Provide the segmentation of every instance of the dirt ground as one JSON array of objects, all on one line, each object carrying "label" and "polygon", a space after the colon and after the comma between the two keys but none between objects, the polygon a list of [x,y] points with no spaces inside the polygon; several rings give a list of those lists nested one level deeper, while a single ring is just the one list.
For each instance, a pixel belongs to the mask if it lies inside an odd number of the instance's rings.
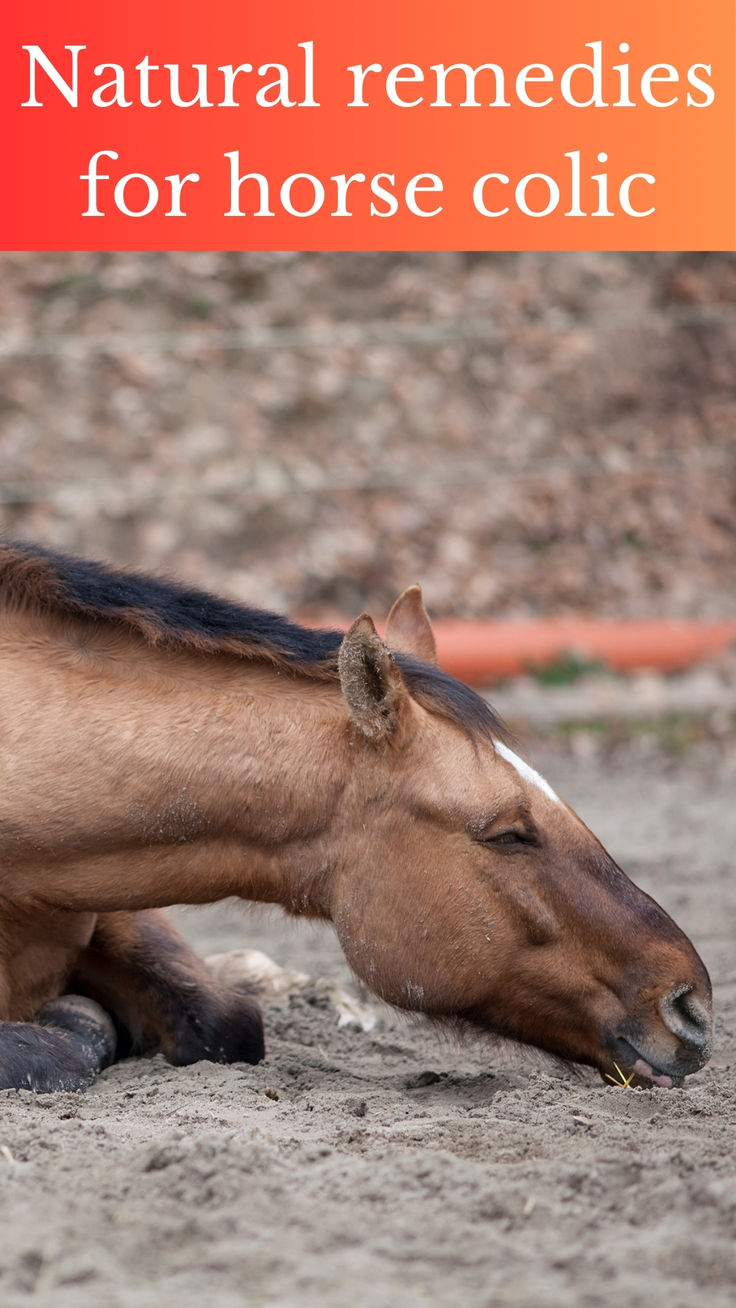
[{"label": "dirt ground", "polygon": [[[732,1305],[736,1291],[736,1048],[736,966],[733,955],[736,901],[731,855],[736,841],[736,755],[707,740],[665,757],[655,739],[631,739],[609,753],[583,734],[564,745],[552,738],[532,751],[552,782],[579,810],[629,872],[670,910],[697,943],[714,977],[718,1020],[713,1062],[680,1091],[620,1090],[512,1047],[448,1043],[433,1030],[381,1009],[373,1032],[338,1029],[330,1003],[313,990],[267,1009],[268,1055],[261,1066],[171,1068],[160,1059],[130,1061],[109,1069],[86,1095],[0,1094],[0,1300],[5,1307],[116,1308],[275,1305],[292,1308],[417,1308],[454,1303],[470,1308],[669,1304],[669,1308]],[[286,923],[279,916],[230,904],[178,911],[179,920],[203,953],[251,944],[313,974],[350,981],[330,930]]]}]

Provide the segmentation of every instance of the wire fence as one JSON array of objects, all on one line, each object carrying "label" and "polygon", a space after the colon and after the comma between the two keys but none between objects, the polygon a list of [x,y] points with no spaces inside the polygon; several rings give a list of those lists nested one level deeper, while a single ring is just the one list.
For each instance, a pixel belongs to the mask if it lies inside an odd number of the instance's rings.
[{"label": "wire fence", "polygon": [[[574,311],[555,306],[536,317],[500,323],[489,316],[398,321],[393,319],[345,320],[296,326],[260,325],[241,329],[207,326],[169,330],[66,331],[36,335],[10,330],[0,331],[0,361],[44,359],[63,361],[160,355],[207,359],[219,354],[352,352],[356,356],[376,348],[420,350],[463,344],[534,349],[538,343],[584,330],[593,338],[634,330],[662,336],[674,328],[693,330],[713,328],[725,333],[736,326],[736,306],[730,303],[700,302]],[[282,470],[264,486],[257,477],[211,479],[205,487],[200,477],[176,476],[167,491],[169,497],[185,499],[208,495],[271,503],[289,496],[334,496],[402,491],[410,481],[413,489],[442,488],[443,492],[473,486],[490,474],[487,454],[439,459],[427,468],[388,461],[368,471],[318,467],[314,463]],[[590,457],[578,452],[573,459],[543,457],[528,465],[494,453],[491,472],[496,485],[513,483],[529,487],[608,478],[650,478],[657,483],[677,483],[698,474],[734,474],[736,448],[729,431],[719,437],[710,432],[708,442],[655,454],[628,451],[616,446]],[[63,473],[37,478],[0,469],[0,504],[17,506],[61,503],[77,483]],[[139,507],[154,503],[161,493],[157,480],[146,487],[138,475],[132,484],[125,469],[120,470],[116,491],[122,501],[133,495]],[[94,494],[97,486],[110,494],[109,480],[97,482],[94,474],[84,477],[84,491]],[[351,377],[361,375],[351,362]]]},{"label": "wire fence", "polygon": [[487,342],[497,344],[510,339],[565,335],[584,326],[597,333],[647,325],[653,330],[664,331],[671,325],[736,327],[736,306],[729,303],[702,302],[688,305],[669,305],[664,309],[649,306],[575,312],[555,308],[541,317],[510,325],[498,325],[491,317],[451,318],[430,321],[346,320],[297,327],[264,326],[242,329],[212,327],[171,331],[115,331],[88,333],[63,332],[36,336],[8,331],[0,332],[0,358],[115,356],[155,353],[193,355],[215,352],[253,352],[283,350],[367,349],[380,346],[414,346],[432,348],[459,342]]},{"label": "wire fence", "polygon": [[[696,448],[681,457],[641,457],[629,468],[583,459],[560,461],[539,460],[533,469],[516,468],[485,457],[445,465],[434,463],[431,469],[416,470],[386,467],[371,475],[357,476],[353,473],[306,477],[302,471],[283,473],[280,485],[260,485],[257,479],[237,481],[231,475],[204,483],[201,477],[178,476],[167,484],[167,500],[198,499],[205,493],[211,498],[237,498],[245,502],[274,503],[297,495],[314,497],[404,492],[409,484],[414,492],[432,489],[439,495],[480,484],[491,476],[496,486],[500,484],[553,488],[574,481],[579,484],[596,479],[615,479],[619,488],[628,476],[640,485],[646,480],[663,485],[688,479],[697,473],[736,473],[736,447],[719,450]],[[0,504],[21,506],[42,503],[63,503],[81,484],[66,477],[53,480],[14,480],[11,474],[0,481]],[[140,478],[131,479],[128,495],[125,474],[121,471],[112,490],[108,480],[85,477],[83,485],[86,495],[104,491],[110,507],[133,499],[140,510],[154,505],[161,498],[160,484],[140,485]]]}]

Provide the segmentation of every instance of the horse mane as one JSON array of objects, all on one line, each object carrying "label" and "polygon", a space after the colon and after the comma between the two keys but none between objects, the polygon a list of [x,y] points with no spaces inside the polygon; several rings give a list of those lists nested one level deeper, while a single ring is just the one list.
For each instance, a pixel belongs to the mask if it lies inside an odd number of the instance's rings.
[{"label": "horse mane", "polygon": [[[32,543],[0,539],[0,611],[55,615],[110,624],[139,635],[147,645],[208,654],[224,653],[250,660],[266,661],[276,668],[319,682],[338,680],[337,656],[343,635],[342,631],[306,628],[278,614],[252,608],[170,580],[56,552]],[[402,653],[394,654],[410,693],[423,707],[458,726],[473,739],[513,741],[508,728],[485,700],[465,684],[436,667]]]}]

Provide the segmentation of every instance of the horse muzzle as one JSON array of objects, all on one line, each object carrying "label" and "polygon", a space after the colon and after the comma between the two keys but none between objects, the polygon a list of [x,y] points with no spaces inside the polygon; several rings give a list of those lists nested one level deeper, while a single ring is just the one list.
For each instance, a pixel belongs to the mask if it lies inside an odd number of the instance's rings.
[{"label": "horse muzzle", "polygon": [[[657,1086],[668,1088],[682,1084],[684,1077],[698,1071],[708,1060],[711,1054],[713,1021],[711,1005],[698,998],[690,985],[680,985],[667,993],[660,1001],[656,1031],[649,1031],[637,1023],[623,1022],[616,1032],[612,1044],[612,1060],[628,1077],[633,1076],[632,1084]],[[612,1079],[604,1068],[600,1070],[605,1079]]]}]

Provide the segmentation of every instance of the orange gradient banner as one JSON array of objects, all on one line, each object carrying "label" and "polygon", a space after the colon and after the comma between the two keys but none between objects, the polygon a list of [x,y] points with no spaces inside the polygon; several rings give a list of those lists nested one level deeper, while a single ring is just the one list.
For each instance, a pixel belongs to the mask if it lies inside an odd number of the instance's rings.
[{"label": "orange gradient banner", "polygon": [[706,250],[736,248],[736,10],[732,0],[616,0],[517,0],[511,5],[490,0],[378,0],[350,5],[335,0],[273,0],[268,6],[244,0],[62,0],[7,0],[0,22],[1,247],[14,250],[99,249]]}]

